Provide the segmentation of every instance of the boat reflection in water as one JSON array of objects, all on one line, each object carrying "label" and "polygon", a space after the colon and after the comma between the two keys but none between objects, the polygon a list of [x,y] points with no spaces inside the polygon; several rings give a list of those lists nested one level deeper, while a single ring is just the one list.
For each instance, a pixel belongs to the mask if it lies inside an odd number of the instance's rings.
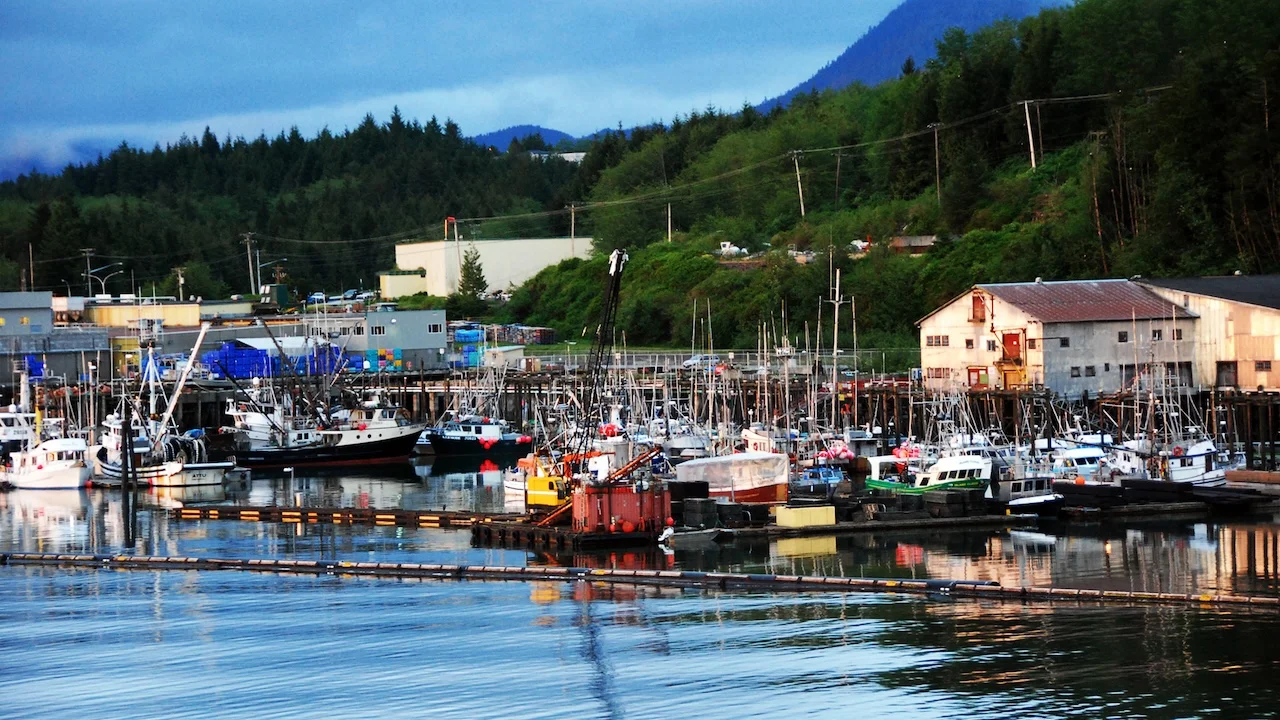
[{"label": "boat reflection in water", "polygon": [[91,501],[89,492],[83,489],[60,490],[15,490],[0,494],[0,511],[6,531],[3,538],[17,549],[38,552],[53,552],[86,547],[91,533],[91,527],[103,509]]},{"label": "boat reflection in water", "polygon": [[522,496],[514,496],[504,491],[503,480],[506,473],[515,466],[515,459],[447,458],[436,457],[432,464],[414,466],[424,489],[425,509],[435,509],[498,513],[510,512],[519,513],[524,511],[524,500]]}]

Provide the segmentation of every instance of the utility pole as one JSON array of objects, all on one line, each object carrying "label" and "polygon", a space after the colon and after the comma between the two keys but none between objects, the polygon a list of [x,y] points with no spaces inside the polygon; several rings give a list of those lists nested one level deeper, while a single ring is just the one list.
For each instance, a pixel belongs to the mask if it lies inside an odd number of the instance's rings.
[{"label": "utility pole", "polygon": [[935,150],[935,183],[937,200],[940,204],[941,196],[940,169],[940,156],[939,137],[938,132],[940,127],[940,123],[933,123],[927,126],[933,130]]},{"label": "utility pole", "polygon": [[803,219],[805,216],[805,208],[804,203],[803,190],[798,162],[799,153],[795,151],[792,152],[798,189],[799,200],[801,216]]},{"label": "utility pole", "polygon": [[455,288],[455,292],[460,290],[462,266],[462,253],[460,247],[460,240],[456,218],[451,216],[446,218],[445,223],[445,240],[448,241],[448,231],[450,222],[452,221],[456,256],[458,268],[457,283]]},{"label": "utility pole", "polygon": [[569,207],[571,219],[570,232],[571,257],[576,257],[575,243],[576,237],[576,205],[571,203]]},{"label": "utility pole", "polygon": [[1033,170],[1037,168],[1036,151],[1035,141],[1030,119],[1029,109],[1030,101],[1023,101],[1024,109],[1024,113],[1029,143],[1030,151],[1031,166]]},{"label": "utility pole", "polygon": [[84,255],[86,264],[86,270],[85,274],[86,280],[86,297],[93,297],[91,282],[92,282],[91,269],[91,258],[96,252],[91,248],[81,248],[79,251]]},{"label": "utility pole", "polygon": [[178,300],[181,301],[185,299],[184,288],[185,280],[184,275],[185,267],[178,267],[173,269],[176,272],[179,289],[178,290]]},{"label": "utility pole", "polygon": [[255,270],[254,275],[254,286],[253,291],[255,294],[261,291],[261,258],[260,247],[255,247],[255,262],[254,266]]},{"label": "utility pole", "polygon": [[835,179],[835,184],[836,188],[835,193],[835,202],[838,210],[840,198],[840,177],[842,153],[836,152],[837,164]]},{"label": "utility pole", "polygon": [[245,243],[248,268],[249,272],[249,277],[251,284],[251,294],[256,292],[254,263],[252,247],[253,245],[253,238],[255,233],[251,232],[247,232],[242,235],[244,245]]},{"label": "utility pole", "polygon": [[36,283],[34,265],[33,244],[29,242],[28,247],[29,262],[30,272],[29,276],[30,286],[34,289]]},{"label": "utility pole", "polygon": [[670,243],[672,242],[672,220],[671,205],[669,202],[667,205],[667,242]]}]

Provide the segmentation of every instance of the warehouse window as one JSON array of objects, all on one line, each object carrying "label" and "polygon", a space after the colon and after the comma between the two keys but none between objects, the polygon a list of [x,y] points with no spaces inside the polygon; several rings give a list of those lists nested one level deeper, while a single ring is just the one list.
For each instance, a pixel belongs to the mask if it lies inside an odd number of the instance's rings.
[{"label": "warehouse window", "polygon": [[1070,338],[1066,337],[1059,338],[1060,342],[1060,347],[1065,348],[1070,346]]},{"label": "warehouse window", "polygon": [[439,333],[443,332],[443,324],[428,324],[428,333]]},{"label": "warehouse window", "polygon": [[1255,372],[1271,372],[1271,360],[1260,360],[1255,362]]},{"label": "warehouse window", "polygon": [[358,336],[363,336],[365,333],[365,327],[360,325],[356,325],[354,329],[354,334]]},{"label": "warehouse window", "polygon": [[997,350],[997,345],[995,340],[987,340],[986,348],[988,352],[993,352]]},{"label": "warehouse window", "polygon": [[1085,377],[1096,377],[1096,366],[1085,366]]},{"label": "warehouse window", "polygon": [[371,329],[371,335],[380,336],[386,334],[386,326],[373,326]]},{"label": "warehouse window", "polygon": [[340,328],[340,335],[345,336],[349,335],[351,328],[347,327],[348,326],[344,326]]},{"label": "warehouse window", "polygon": [[949,336],[945,335],[932,335],[926,337],[926,346],[931,347],[949,347]]},{"label": "warehouse window", "polygon": [[931,379],[944,379],[949,377],[950,375],[949,369],[945,368],[927,368],[927,377]]},{"label": "warehouse window", "polygon": [[974,349],[974,339],[965,339],[965,349]]},{"label": "warehouse window", "polygon": [[1118,343],[1129,343],[1129,331],[1118,331]]},{"label": "warehouse window", "polygon": [[29,317],[25,316],[22,316],[20,322],[21,325],[29,325],[30,321]]},{"label": "warehouse window", "polygon": [[1081,377],[1081,368],[1077,366],[1070,367],[1070,377],[1077,378]]},{"label": "warehouse window", "polygon": [[1162,341],[1163,337],[1163,333],[1162,329],[1152,329],[1152,334],[1151,338],[1153,342]]},{"label": "warehouse window", "polygon": [[1038,340],[1034,338],[1028,338],[1027,341],[1027,349],[1032,350],[1037,349]]},{"label": "warehouse window", "polygon": [[1179,328],[1173,329],[1173,341],[1181,341],[1183,338],[1183,330]]}]

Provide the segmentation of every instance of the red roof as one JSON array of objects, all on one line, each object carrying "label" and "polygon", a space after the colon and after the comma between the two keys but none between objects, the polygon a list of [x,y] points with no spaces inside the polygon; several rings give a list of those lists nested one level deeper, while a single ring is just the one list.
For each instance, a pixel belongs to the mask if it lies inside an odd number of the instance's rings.
[{"label": "red roof", "polygon": [[1044,323],[1057,323],[1103,321],[1125,321],[1133,319],[1152,319],[1191,318],[1197,316],[1182,307],[1170,302],[1143,286],[1127,280],[1099,280],[982,284],[977,287],[1014,306]]}]

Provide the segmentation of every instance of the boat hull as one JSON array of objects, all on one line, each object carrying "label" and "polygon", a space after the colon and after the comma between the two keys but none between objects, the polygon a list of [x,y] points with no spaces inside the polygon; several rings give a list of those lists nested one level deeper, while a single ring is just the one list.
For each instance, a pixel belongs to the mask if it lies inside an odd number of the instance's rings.
[{"label": "boat hull", "polygon": [[251,468],[313,467],[394,463],[406,461],[414,450],[417,440],[417,434],[406,434],[401,436],[363,443],[332,445],[322,443],[292,448],[253,448],[237,450],[236,457],[238,464]]},{"label": "boat hull", "polygon": [[506,438],[487,441],[481,438],[458,438],[436,435],[431,438],[431,446],[438,457],[461,456],[481,457],[522,456],[532,452],[532,439]]},{"label": "boat hull", "polygon": [[903,483],[885,480],[867,479],[866,484],[867,489],[883,490],[905,495],[923,495],[925,492],[943,490],[981,489],[987,485],[987,481],[980,478],[967,478],[958,480],[941,482],[923,486],[914,486]]},{"label": "boat hull", "polygon": [[[137,480],[139,484],[155,487],[185,487],[207,485],[221,485],[227,471],[234,467],[233,462],[192,463],[186,464],[175,461],[156,465],[139,466],[136,470]],[[110,480],[123,481],[121,465],[109,462],[100,462],[100,474]]]},{"label": "boat hull", "polygon": [[745,503],[759,503],[784,502],[788,500],[789,487],[788,483],[779,483],[732,489],[711,489],[707,495],[712,498],[722,498],[729,499],[734,502]]},{"label": "boat hull", "polygon": [[45,490],[56,489],[78,489],[87,485],[92,474],[92,469],[86,465],[55,468],[48,468],[32,472],[18,473],[7,473],[2,478],[12,486],[18,489]]}]

